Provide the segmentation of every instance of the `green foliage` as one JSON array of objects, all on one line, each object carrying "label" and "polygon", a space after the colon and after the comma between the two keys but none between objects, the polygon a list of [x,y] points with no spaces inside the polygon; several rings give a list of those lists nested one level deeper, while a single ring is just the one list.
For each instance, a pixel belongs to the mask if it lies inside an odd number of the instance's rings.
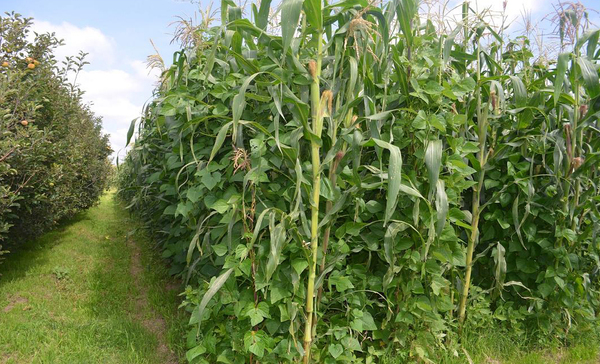
[{"label": "green foliage", "polygon": [[56,266],[52,271],[52,273],[56,279],[60,281],[63,280],[67,280],[71,277],[70,276],[71,273],[69,269],[64,267],[58,266]]},{"label": "green foliage", "polygon": [[111,170],[107,158],[111,151],[106,137],[101,132],[101,122],[81,100],[81,92],[67,80],[73,71],[76,75],[85,64],[84,54],[68,59],[64,67],[60,67],[51,51],[62,43],[50,34],[29,35],[32,20],[13,13],[0,18],[0,238],[0,242],[7,241],[12,244],[34,237],[54,226],[58,221],[94,204],[105,187]]},{"label": "green foliage", "polygon": [[[360,1],[331,4],[305,0],[298,18],[298,3],[290,0],[282,4],[282,36],[264,30],[264,19],[257,17],[256,27],[229,2],[222,2],[222,25],[196,29],[202,35],[195,44],[176,53],[173,66],[164,72],[162,85],[138,125],[138,137],[119,172],[120,195],[145,222],[172,264],[172,273],[181,275],[188,285],[183,306],[191,313],[188,360],[195,363],[291,362],[295,361],[375,363],[390,355],[403,360],[434,361],[438,352],[455,350],[459,328],[471,331],[498,324],[524,337],[564,341],[574,332],[584,332],[595,324],[598,302],[598,241],[600,192],[597,185],[599,150],[597,62],[600,52],[595,42],[584,56],[577,47],[555,66],[534,62],[527,39],[507,42],[483,22],[463,25],[463,45],[437,33],[431,21],[419,21],[415,0],[388,2],[381,8]],[[553,80],[563,80],[560,87],[551,87]],[[465,19],[472,13],[466,4]]]}]

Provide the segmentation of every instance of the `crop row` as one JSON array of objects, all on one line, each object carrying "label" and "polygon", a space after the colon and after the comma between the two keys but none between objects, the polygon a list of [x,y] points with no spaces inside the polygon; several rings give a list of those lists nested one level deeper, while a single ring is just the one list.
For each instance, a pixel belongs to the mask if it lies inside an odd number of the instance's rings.
[{"label": "crop row", "polygon": [[119,172],[120,195],[149,228],[175,273],[187,282],[184,305],[191,315],[187,358],[193,363],[298,362],[341,362],[374,363],[393,357],[397,360],[439,361],[441,353],[458,352],[460,334],[494,326],[546,343],[597,328],[600,196],[598,184],[600,88],[598,75],[599,31],[586,29],[585,16],[569,8],[559,13],[562,51],[555,62],[545,62],[534,56],[528,38],[508,39],[464,3],[460,19],[446,35],[429,19],[420,19],[416,0],[396,0],[379,4],[358,0],[330,3],[319,0],[284,0],[277,10],[266,0],[251,8],[251,19],[244,18],[242,9],[225,0],[221,4],[220,26],[209,26],[209,20],[194,28],[185,22],[179,33],[185,44],[174,56],[174,65],[163,70],[162,82],[139,123],[132,123],[128,138],[139,134]]}]

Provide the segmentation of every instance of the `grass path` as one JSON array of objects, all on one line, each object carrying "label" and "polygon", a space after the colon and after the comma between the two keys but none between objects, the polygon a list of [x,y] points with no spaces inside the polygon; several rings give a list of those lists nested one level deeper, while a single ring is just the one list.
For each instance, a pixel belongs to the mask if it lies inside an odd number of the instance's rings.
[{"label": "grass path", "polygon": [[0,265],[0,363],[149,363],[166,364],[177,363],[183,349],[180,340],[184,333],[185,315],[176,311],[179,287],[167,278],[166,269],[144,241],[142,235],[132,232],[134,225],[110,193],[102,197],[100,205],[78,215],[58,229],[20,247]]}]

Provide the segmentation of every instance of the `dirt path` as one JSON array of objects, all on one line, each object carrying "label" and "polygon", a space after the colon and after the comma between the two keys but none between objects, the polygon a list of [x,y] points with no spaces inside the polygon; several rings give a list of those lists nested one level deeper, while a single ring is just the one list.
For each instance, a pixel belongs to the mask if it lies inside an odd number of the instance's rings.
[{"label": "dirt path", "polygon": [[51,233],[15,249],[0,266],[0,360],[0,364],[17,363],[113,363],[166,364],[179,363],[178,357],[183,351],[182,337],[185,324],[184,314],[177,312],[177,290],[166,289],[174,284],[167,279],[166,269],[150,248],[144,245],[145,238],[130,231],[135,225],[110,193],[103,197],[99,205],[78,216]]},{"label": "dirt path", "polygon": [[147,295],[142,284],[142,280],[143,270],[141,258],[142,253],[138,243],[133,239],[127,239],[127,244],[131,251],[130,273],[134,280],[135,287],[137,288],[138,294],[134,299],[135,305],[134,317],[141,322],[143,326],[158,339],[157,353],[161,363],[170,364],[176,364],[179,362],[174,352],[169,348],[166,340],[167,324],[164,318],[154,310],[151,306]]}]

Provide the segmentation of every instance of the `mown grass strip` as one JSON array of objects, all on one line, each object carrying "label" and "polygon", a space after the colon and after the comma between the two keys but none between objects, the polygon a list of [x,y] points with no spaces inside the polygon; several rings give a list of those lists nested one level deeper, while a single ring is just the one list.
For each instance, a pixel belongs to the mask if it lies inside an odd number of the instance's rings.
[{"label": "mown grass strip", "polygon": [[[164,363],[165,355],[158,350],[162,344],[157,338],[164,339],[174,353],[169,357],[176,357],[180,346],[177,342],[182,336],[181,331],[183,324],[176,312],[177,302],[176,290],[165,290],[166,272],[158,260],[141,242],[142,234],[128,234],[132,226],[121,206],[114,201],[112,193],[103,197],[99,206],[78,215],[55,231],[27,244],[21,249],[8,257],[3,266],[0,281],[0,363]],[[132,251],[139,254],[139,277],[134,277],[131,273]],[[160,333],[147,327],[160,316],[166,325],[155,327]],[[125,243],[127,239],[137,242],[135,248]]]}]

